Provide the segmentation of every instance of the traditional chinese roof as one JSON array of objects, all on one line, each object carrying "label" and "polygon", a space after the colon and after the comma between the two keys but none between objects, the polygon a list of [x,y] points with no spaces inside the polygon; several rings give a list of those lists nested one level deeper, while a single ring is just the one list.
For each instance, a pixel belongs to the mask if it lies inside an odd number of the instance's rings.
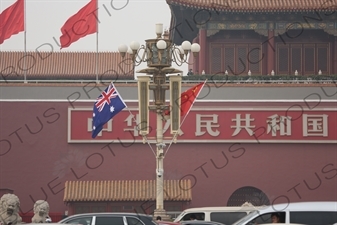
[{"label": "traditional chinese roof", "polygon": [[26,70],[27,78],[45,79],[60,78],[84,79],[89,78],[96,77],[96,74],[102,76],[102,80],[109,76],[128,77],[133,77],[134,75],[133,65],[130,60],[123,59],[118,52],[98,52],[100,53],[92,52],[33,52],[11,51],[0,51],[0,57],[1,61],[0,70],[5,79],[17,79],[20,77],[24,76]]},{"label": "traditional chinese roof", "polygon": [[255,12],[264,12],[268,11],[272,12],[285,11],[297,12],[295,11],[311,11],[318,10],[316,11],[327,10],[335,10],[337,6],[337,0],[166,0],[169,5],[178,5],[192,8],[203,9],[215,10],[220,11],[224,11]]},{"label": "traditional chinese roof", "polygon": [[[111,181],[67,181],[65,185],[63,202],[86,201],[156,201],[156,180],[113,180]],[[191,181],[189,180],[164,180],[164,201],[192,201]]]},{"label": "traditional chinese roof", "polygon": [[[197,37],[199,29],[198,25],[204,25],[209,21],[220,21],[224,19],[221,16],[236,14],[236,17],[230,16],[224,20],[236,20],[241,17],[242,20],[246,20],[246,14],[272,14],[276,13],[283,14],[293,14],[300,13],[298,17],[311,15],[311,18],[323,18],[327,21],[334,22],[335,18],[334,13],[337,8],[337,0],[166,0],[171,10],[172,15],[170,25],[170,39],[172,39],[174,43],[180,45],[185,40],[192,42],[195,37]],[[263,20],[271,21],[273,17],[269,17]],[[317,15],[318,11],[326,14],[324,15]]]}]

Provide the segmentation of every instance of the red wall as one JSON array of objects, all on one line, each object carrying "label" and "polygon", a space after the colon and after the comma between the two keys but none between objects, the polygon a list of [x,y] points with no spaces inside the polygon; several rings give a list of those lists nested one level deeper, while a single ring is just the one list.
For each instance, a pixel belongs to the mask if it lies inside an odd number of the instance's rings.
[{"label": "red wall", "polygon": [[[10,188],[20,198],[22,214],[31,211],[36,200],[43,199],[49,201],[51,213],[64,213],[68,208],[63,202],[63,194],[64,182],[68,180],[106,180],[155,179],[155,157],[147,144],[135,144],[129,147],[124,147],[119,144],[113,144],[113,153],[106,148],[102,148],[107,144],[67,144],[67,120],[69,103],[17,103],[1,102],[0,141],[0,188]],[[192,201],[189,207],[226,205],[231,194],[237,189],[244,186],[253,186],[264,191],[272,202],[322,200],[337,200],[337,153],[336,144],[238,144],[231,143],[199,144],[173,144],[164,160],[165,173],[164,179],[180,179],[184,177],[193,180],[195,185],[192,190]],[[92,103],[87,104],[77,104],[91,107]],[[270,107],[274,104],[267,103]]]}]

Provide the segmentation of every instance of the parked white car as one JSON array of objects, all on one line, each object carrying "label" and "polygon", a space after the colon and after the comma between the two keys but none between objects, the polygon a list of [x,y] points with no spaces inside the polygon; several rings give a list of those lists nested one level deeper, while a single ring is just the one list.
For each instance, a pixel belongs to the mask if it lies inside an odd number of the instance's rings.
[{"label": "parked white car", "polygon": [[270,206],[264,207],[250,213],[249,214],[233,224],[234,225],[247,225],[266,224],[271,223],[271,215],[276,213],[280,215],[281,219],[281,223],[290,223],[312,225],[329,225],[337,223],[337,202],[330,201],[332,202],[305,202],[291,203],[277,204]]},{"label": "parked white car", "polygon": [[149,215],[133,213],[124,213],[122,212],[118,213],[114,213],[110,212],[112,213],[88,213],[72,215],[58,222],[58,225],[62,224],[66,224],[89,225],[158,225],[153,219],[153,217]]},{"label": "parked white car", "polygon": [[173,222],[189,221],[192,215],[193,216],[198,220],[207,221],[213,221],[229,225],[235,222],[245,216],[249,213],[256,210],[257,208],[253,206],[253,205],[249,203],[246,203],[239,207],[210,207],[192,208],[184,210]]}]

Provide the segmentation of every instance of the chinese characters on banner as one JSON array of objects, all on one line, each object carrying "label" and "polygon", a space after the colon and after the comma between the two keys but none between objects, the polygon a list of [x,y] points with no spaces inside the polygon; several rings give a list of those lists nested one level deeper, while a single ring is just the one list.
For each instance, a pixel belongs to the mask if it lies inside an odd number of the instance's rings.
[{"label": "chinese characters on banner", "polygon": [[[337,109],[325,110],[315,110],[305,111],[295,110],[289,111],[287,108],[274,110],[263,108],[231,110],[225,108],[221,109],[217,108],[207,108],[207,110],[197,109],[191,111],[181,128],[179,133],[178,142],[187,142],[191,143],[204,142],[211,142],[216,143],[227,142],[268,143],[337,143],[337,135],[334,124],[337,124]],[[97,142],[136,142],[142,143],[142,138],[139,134],[137,129],[138,113],[137,108],[130,111],[134,114],[131,115],[126,111],[121,112],[106,124],[95,140],[91,140],[91,133],[92,115],[90,109],[69,109],[69,124],[68,142],[76,143]],[[150,130],[149,139],[155,139],[156,125],[155,115],[152,111],[150,114]],[[170,141],[172,137],[169,131],[169,122],[163,122],[164,132],[164,139]]]}]

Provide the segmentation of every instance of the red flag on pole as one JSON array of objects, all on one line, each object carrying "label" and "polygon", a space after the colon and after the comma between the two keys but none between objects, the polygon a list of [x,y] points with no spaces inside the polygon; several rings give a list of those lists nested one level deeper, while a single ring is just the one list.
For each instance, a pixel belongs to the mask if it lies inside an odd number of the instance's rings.
[{"label": "red flag on pole", "polygon": [[17,34],[20,32],[24,31],[24,0],[17,0],[15,3],[3,11],[0,15],[0,44],[1,44],[5,41],[3,40],[9,39],[12,35]]},{"label": "red flag on pole", "polygon": [[93,33],[97,32],[97,23],[98,19],[97,12],[97,0],[90,0],[90,2],[82,8],[75,14],[69,18],[61,28],[62,35],[60,37],[61,49],[70,46],[74,42],[75,42],[81,38]]},{"label": "red flag on pole", "polygon": [[[181,94],[181,104],[180,108],[181,112],[181,116],[184,116],[188,114],[195,101],[198,96],[200,92],[204,86],[207,80],[205,80],[205,81],[198,84],[187,90],[182,93]],[[166,117],[167,116],[170,115],[170,111],[169,110],[165,112]]]},{"label": "red flag on pole", "polygon": [[200,83],[193,87],[181,93],[181,116],[184,116],[188,114],[195,101],[206,82],[206,79],[205,81]]}]

